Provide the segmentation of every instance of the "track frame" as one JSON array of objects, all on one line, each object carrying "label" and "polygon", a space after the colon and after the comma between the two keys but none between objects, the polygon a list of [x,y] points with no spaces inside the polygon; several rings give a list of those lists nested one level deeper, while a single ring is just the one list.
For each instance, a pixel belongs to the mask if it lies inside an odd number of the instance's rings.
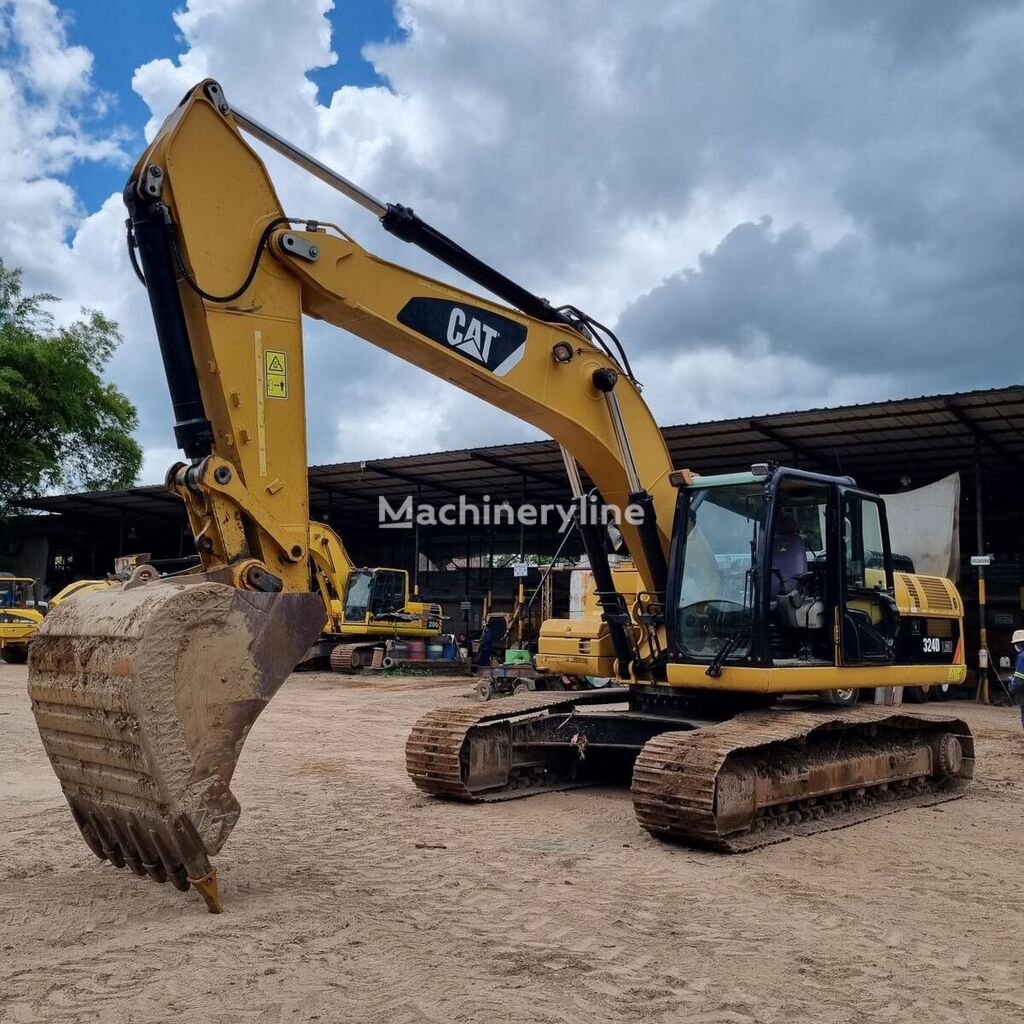
[{"label": "track frame", "polygon": [[620,689],[567,696],[520,696],[502,702],[501,708],[442,708],[428,714],[416,724],[406,745],[407,769],[417,787],[432,795],[472,802],[490,802],[575,787],[630,780],[637,821],[654,836],[737,853],[801,835],[848,826],[908,806],[926,806],[962,796],[974,772],[974,741],[966,722],[950,716],[914,715],[873,706],[841,708],[795,702],[729,714],[721,703],[711,703],[699,716],[692,701],[678,717],[637,709],[628,691]]}]

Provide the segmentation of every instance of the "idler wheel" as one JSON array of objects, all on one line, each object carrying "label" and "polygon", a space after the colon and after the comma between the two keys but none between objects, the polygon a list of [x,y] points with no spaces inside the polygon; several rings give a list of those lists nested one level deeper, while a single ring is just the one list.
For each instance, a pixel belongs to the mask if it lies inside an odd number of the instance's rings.
[{"label": "idler wheel", "polygon": [[943,777],[956,777],[961,773],[963,762],[963,750],[959,738],[951,733],[943,733],[934,744],[936,774]]}]

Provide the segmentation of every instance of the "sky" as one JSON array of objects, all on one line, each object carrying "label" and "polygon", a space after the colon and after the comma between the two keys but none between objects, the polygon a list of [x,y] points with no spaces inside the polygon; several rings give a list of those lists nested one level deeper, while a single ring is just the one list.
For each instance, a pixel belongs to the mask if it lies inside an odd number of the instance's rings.
[{"label": "sky", "polygon": [[[1024,0],[861,0],[857,4],[794,0],[753,5],[743,0],[396,0],[150,0],[144,5],[116,0],[0,0],[0,258],[23,269],[27,290],[57,293],[61,320],[96,307],[119,322],[124,337],[108,375],[138,405],[145,460],[140,483],[158,482],[174,460],[172,420],[146,298],[127,264],[120,193],[134,160],[184,92],[203,76],[217,77],[232,101],[384,200],[402,203],[537,294],[579,306],[618,331],[657,418],[666,424],[1021,383],[1024,315]],[[311,463],[363,459],[533,438],[533,428],[336,329],[310,322],[306,328]],[[270,154],[266,160],[288,211],[339,222],[369,249],[434,276],[455,280],[446,269],[384,233],[371,216]]]}]

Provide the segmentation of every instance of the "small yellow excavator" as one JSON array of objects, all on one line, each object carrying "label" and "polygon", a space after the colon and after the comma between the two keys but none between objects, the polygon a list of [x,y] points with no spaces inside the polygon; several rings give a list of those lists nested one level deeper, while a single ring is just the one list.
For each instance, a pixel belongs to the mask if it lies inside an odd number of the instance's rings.
[{"label": "small yellow excavator", "polygon": [[391,568],[357,568],[351,562],[338,535],[319,523],[310,522],[310,559],[313,571],[313,585],[322,598],[327,617],[322,634],[304,655],[300,664],[302,668],[311,669],[329,665],[333,671],[345,673],[357,672],[364,668],[389,668],[387,640],[430,639],[439,637],[444,623],[441,605],[410,596],[408,571]]},{"label": "small yellow excavator", "polygon": [[30,577],[19,577],[6,572],[0,572],[0,658],[9,664],[22,664],[27,660],[28,640],[43,620],[47,606],[38,600],[35,593],[35,580]]},{"label": "small yellow excavator", "polygon": [[[767,464],[736,474],[703,477],[676,467],[615,334],[573,306],[553,307],[477,259],[401,205],[386,205],[231,105],[218,83],[207,79],[187,93],[135,166],[127,186],[129,248],[149,295],[176,421],[176,440],[188,460],[173,467],[167,481],[187,506],[203,571],[79,596],[46,618],[30,648],[29,690],[39,731],[83,838],[98,858],[201,894],[212,912],[221,909],[211,857],[221,849],[241,812],[229,785],[247,730],[324,627],[324,602],[308,588],[310,568],[337,539],[308,521],[302,315],[330,322],[527,421],[560,443],[600,611],[578,630],[554,623],[543,628],[541,655],[581,657],[622,684],[610,691],[518,696],[499,704],[438,709],[416,724],[406,746],[407,769],[416,786],[431,794],[474,802],[588,784],[618,770],[631,778],[637,820],[654,835],[735,851],[961,795],[974,769],[974,743],[965,722],[947,715],[918,716],[886,707],[811,708],[778,697],[825,690],[960,682],[964,674],[959,595],[947,580],[894,572],[883,502],[851,480]],[[241,135],[249,134],[377,215],[386,231],[427,251],[503,301],[496,302],[378,259],[333,225],[285,216],[262,162]],[[628,584],[611,571],[605,527],[586,512],[596,505],[620,511],[619,530],[634,567]]]},{"label": "small yellow excavator", "polygon": [[35,596],[35,580],[25,577],[14,577],[6,573],[0,573],[0,657],[9,663],[24,664],[27,660],[29,643],[47,613],[75,595],[81,593],[107,589],[117,583],[117,579],[81,580],[69,584],[47,601],[38,601]]}]

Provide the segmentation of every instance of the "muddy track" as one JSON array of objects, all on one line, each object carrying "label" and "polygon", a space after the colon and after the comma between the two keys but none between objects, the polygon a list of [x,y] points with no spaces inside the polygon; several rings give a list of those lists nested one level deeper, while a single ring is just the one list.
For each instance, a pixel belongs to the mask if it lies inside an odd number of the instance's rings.
[{"label": "muddy track", "polygon": [[417,787],[427,793],[451,799],[480,802],[493,802],[593,784],[589,781],[575,778],[571,773],[559,774],[553,772],[516,778],[505,788],[472,792],[464,784],[463,757],[464,744],[474,728],[487,723],[512,718],[518,720],[534,714],[567,712],[576,707],[620,703],[625,699],[626,690],[604,689],[568,695],[524,694],[474,706],[441,707],[417,720],[410,733],[405,746],[407,772]]},{"label": "muddy track", "polygon": [[[905,809],[930,806],[963,796],[974,773],[974,743],[967,725],[958,718],[930,716],[924,719],[863,705],[843,712],[765,711],[745,713],[723,723],[693,731],[664,733],[649,742],[635,761],[632,788],[634,808],[639,823],[654,835],[730,853],[746,852],[797,837],[844,828]],[[894,757],[922,732],[956,734],[965,755],[960,777],[924,779],[893,785],[860,786],[823,799],[796,799],[762,810],[743,831],[725,833],[719,819],[717,788],[725,765],[740,760],[751,772],[767,775],[791,758],[798,772],[815,756],[814,739],[827,748],[820,752],[820,760],[833,763],[848,752],[863,754],[882,749]]]}]

